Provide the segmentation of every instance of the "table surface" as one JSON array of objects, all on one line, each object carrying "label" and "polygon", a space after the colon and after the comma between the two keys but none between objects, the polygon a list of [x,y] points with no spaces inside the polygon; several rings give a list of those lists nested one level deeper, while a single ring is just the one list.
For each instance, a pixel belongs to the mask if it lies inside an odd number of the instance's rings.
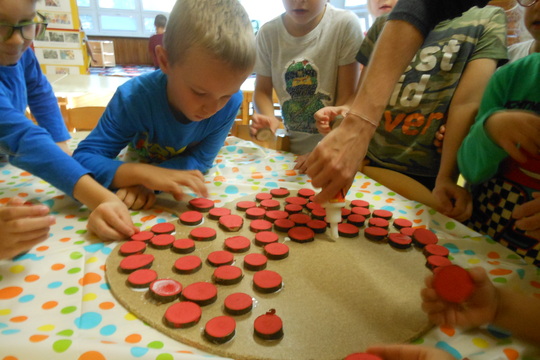
[{"label": "table surface", "polygon": [[[12,166],[4,158],[0,162],[0,203],[17,194],[28,200],[36,200],[48,205],[58,221],[51,229],[50,238],[14,261],[0,261],[0,359],[20,360],[27,359],[77,359],[81,360],[124,359],[153,359],[157,360],[180,359],[222,359],[176,341],[146,325],[121,306],[112,295],[104,276],[104,265],[108,256],[118,243],[103,243],[85,230],[88,210],[42,180]],[[385,209],[413,221],[416,226],[425,226],[436,232],[442,244],[450,249],[452,261],[464,267],[481,266],[487,269],[495,284],[540,297],[540,269],[524,263],[521,259],[504,247],[419,203],[407,200],[359,173],[347,196],[347,200],[360,199],[369,201],[372,207]],[[294,171],[294,155],[261,148],[251,142],[229,137],[206,178],[211,199],[219,206],[243,196],[283,186],[293,190],[311,186],[308,177]],[[459,329],[435,327],[414,343],[438,347],[447,350],[457,358],[468,356],[471,360],[516,359],[540,359],[540,351],[510,336],[503,331],[488,326],[481,329],[465,331]],[[158,223],[177,220],[177,216],[161,209],[131,212],[134,221],[143,231]],[[74,138],[70,146],[75,147],[80,139]],[[159,201],[170,202],[166,195]]]}]

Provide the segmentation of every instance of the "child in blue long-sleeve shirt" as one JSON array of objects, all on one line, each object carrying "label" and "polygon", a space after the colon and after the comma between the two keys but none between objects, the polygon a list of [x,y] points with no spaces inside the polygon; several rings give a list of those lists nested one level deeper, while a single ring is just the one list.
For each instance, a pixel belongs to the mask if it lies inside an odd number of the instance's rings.
[{"label": "child in blue long-sleeve shirt", "polygon": [[[109,188],[118,189],[117,195],[132,209],[149,208],[155,201],[154,191],[170,192],[178,200],[182,195],[182,186],[187,186],[199,195],[206,196],[207,192],[202,174],[210,168],[233,123],[242,100],[240,87],[252,70],[256,56],[254,36],[248,15],[237,0],[221,0],[187,1],[179,0],[171,12],[164,38],[164,45],[156,48],[161,69],[131,80],[118,89],[95,129],[77,148],[74,155],[84,166],[92,170],[97,180]],[[127,146],[130,159],[136,154],[137,162],[124,162],[114,159]]]}]

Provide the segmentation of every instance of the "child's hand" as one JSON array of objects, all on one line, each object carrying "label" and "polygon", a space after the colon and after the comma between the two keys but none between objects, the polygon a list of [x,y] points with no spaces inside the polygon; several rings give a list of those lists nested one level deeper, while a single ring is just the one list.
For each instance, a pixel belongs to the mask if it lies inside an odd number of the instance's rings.
[{"label": "child's hand", "polygon": [[453,356],[446,352],[437,348],[415,345],[405,345],[398,344],[394,345],[374,346],[368,348],[366,352],[380,357],[384,360],[456,360]]},{"label": "child's hand", "polygon": [[500,146],[514,159],[519,162],[525,162],[528,156],[521,150],[524,150],[531,154],[538,154],[540,151],[540,116],[530,112],[524,111],[511,110],[497,112],[492,115],[486,120],[485,125],[486,130],[493,140]]},{"label": "child's hand", "polygon": [[7,205],[0,207],[0,259],[10,259],[31,248],[37,244],[47,239],[51,225],[55,224],[55,218],[49,215],[49,208],[44,205],[24,205],[24,201],[20,197],[15,197],[9,200]]},{"label": "child's hand", "polygon": [[316,122],[316,126],[318,130],[321,134],[326,135],[332,130],[331,123],[339,114],[345,117],[348,111],[348,107],[342,106],[330,106],[319,109],[314,115]]},{"label": "child's hand", "polygon": [[533,194],[534,199],[522,204],[517,206],[513,211],[512,216],[517,220],[515,224],[519,229],[526,231],[526,235],[534,238],[540,240],[540,191]]},{"label": "child's hand", "polygon": [[300,174],[304,174],[306,169],[305,163],[309,155],[309,153],[306,154],[297,156],[295,160],[295,163],[294,170],[298,170]]},{"label": "child's hand", "polygon": [[443,123],[437,131],[435,135],[435,139],[433,143],[436,146],[437,150],[438,153],[442,153],[442,149],[445,131],[446,131],[445,125]]},{"label": "child's hand", "polygon": [[119,189],[116,193],[118,197],[128,208],[133,210],[148,209],[152,207],[156,201],[156,197],[153,191],[141,185],[138,185]]},{"label": "child's hand", "polygon": [[257,113],[253,113],[250,125],[250,133],[252,137],[255,137],[258,131],[263,128],[270,128],[274,134],[280,125],[280,121],[277,118],[269,116],[262,115]]},{"label": "child's hand", "polygon": [[69,148],[68,141],[63,141],[65,142],[58,142],[56,143],[64,152],[70,156],[74,155],[73,154],[72,150]]},{"label": "child's hand", "polygon": [[176,200],[181,201],[184,194],[182,187],[189,187],[193,192],[202,197],[208,197],[208,191],[204,183],[204,177],[200,171],[196,170],[176,170],[163,168],[156,166],[152,169],[152,172],[145,177],[144,185],[149,189],[171,193]]},{"label": "child's hand", "polygon": [[485,269],[478,267],[471,269],[469,272],[475,284],[475,289],[472,295],[463,303],[459,304],[447,302],[440,298],[432,286],[433,276],[426,277],[426,287],[421,291],[422,303],[422,309],[428,314],[429,320],[438,325],[469,327],[476,327],[492,322],[495,318],[499,304],[499,300],[498,291],[487,276]]},{"label": "child's hand", "polygon": [[438,204],[437,211],[460,222],[467,220],[472,214],[473,203],[472,202],[472,197],[466,189],[458,185],[451,179],[438,180],[432,192],[434,197]]},{"label": "child's hand", "polygon": [[117,198],[112,200],[103,202],[93,210],[88,219],[87,229],[97,235],[101,240],[108,241],[112,241],[126,239],[139,231],[139,229],[133,225],[133,223],[127,207],[124,203]]}]

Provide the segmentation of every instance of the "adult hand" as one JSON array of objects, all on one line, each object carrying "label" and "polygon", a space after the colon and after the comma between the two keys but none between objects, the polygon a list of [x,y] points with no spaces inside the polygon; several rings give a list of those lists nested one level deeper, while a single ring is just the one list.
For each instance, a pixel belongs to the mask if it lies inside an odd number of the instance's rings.
[{"label": "adult hand", "polygon": [[314,115],[316,122],[316,126],[320,134],[327,135],[331,131],[333,127],[331,123],[333,122],[338,115],[345,117],[349,107],[343,106],[339,106],[337,107],[333,106],[330,106],[319,109]]},{"label": "adult hand", "polygon": [[309,156],[309,152],[308,154],[300,155],[297,156],[295,160],[295,163],[294,170],[298,170],[300,174],[304,174],[306,169],[306,161]]}]

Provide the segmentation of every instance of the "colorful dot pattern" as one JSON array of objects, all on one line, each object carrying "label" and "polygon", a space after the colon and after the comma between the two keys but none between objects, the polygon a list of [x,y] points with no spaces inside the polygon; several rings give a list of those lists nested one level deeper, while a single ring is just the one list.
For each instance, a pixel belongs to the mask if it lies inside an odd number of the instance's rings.
[{"label": "colorful dot pattern", "polygon": [[[86,231],[86,223],[89,213],[87,209],[44,181],[9,164],[5,157],[0,159],[0,203],[4,203],[11,197],[17,195],[27,200],[47,204],[58,221],[51,229],[50,238],[12,261],[0,261],[0,360],[51,359],[98,360],[129,359],[151,359],[158,360],[181,359],[193,360],[222,359],[171,339],[142,322],[117,303],[111,293],[104,274],[104,265],[108,256],[117,243],[103,243]],[[395,217],[402,217],[412,221],[415,227],[426,227],[437,233],[440,244],[449,248],[452,262],[464,267],[481,266],[487,269],[494,282],[540,298],[540,269],[524,263],[521,258],[492,240],[482,236],[418,203],[407,200],[359,173],[347,195],[348,200],[360,199],[368,201],[373,209],[385,209],[393,212]],[[311,187],[309,178],[294,170],[294,158],[291,154],[261,148],[248,141],[230,136],[216,159],[214,166],[206,176],[206,183],[212,200],[219,206],[240,197],[281,187],[296,189]],[[473,359],[532,359],[530,347],[514,339],[503,330],[491,327],[465,332],[455,328],[436,327],[414,343],[438,347],[447,351],[457,358],[469,357]],[[154,224],[177,220],[175,216],[163,210],[132,211],[133,222],[143,230],[149,230]],[[71,146],[75,147],[79,140],[75,134]]]}]

